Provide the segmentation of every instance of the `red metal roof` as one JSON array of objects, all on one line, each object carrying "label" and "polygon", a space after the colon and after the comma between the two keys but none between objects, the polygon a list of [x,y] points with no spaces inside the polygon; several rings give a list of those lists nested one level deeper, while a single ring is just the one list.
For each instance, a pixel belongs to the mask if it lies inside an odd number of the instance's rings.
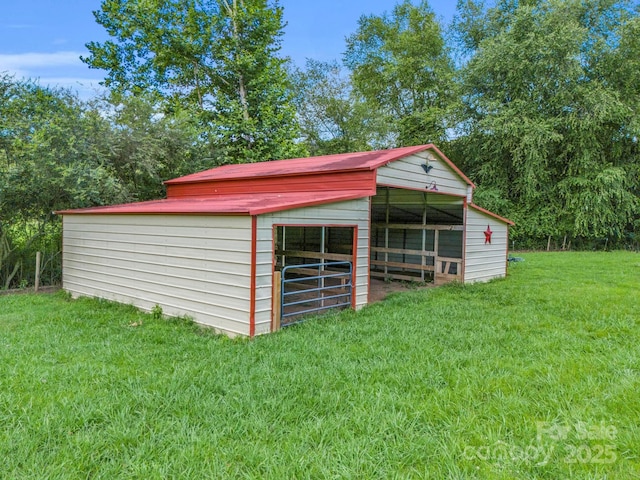
[{"label": "red metal roof", "polygon": [[253,215],[375,195],[376,189],[375,170],[392,162],[426,150],[431,150],[465,182],[470,186],[476,187],[436,146],[431,144],[393,149],[331,155],[316,157],[273,161],[250,164],[228,165],[167,181],[168,199],[57,212],[61,214],[220,214]]},{"label": "red metal roof", "polygon": [[469,185],[475,186],[438,148],[431,144],[374,151],[360,152],[262,162],[249,164],[226,165],[201,172],[166,181],[167,185],[237,179],[275,176],[279,177],[305,175],[313,175],[322,173],[367,170],[373,170],[410,155],[427,150],[432,150]]},{"label": "red metal roof", "polygon": [[300,192],[244,194],[168,199],[131,203],[126,204],[60,211],[55,213],[64,215],[75,214],[189,214],[200,215],[207,214],[256,215],[289,209],[354,199],[370,196],[372,192],[359,190],[337,191],[309,192],[302,194]]},{"label": "red metal roof", "polygon": [[512,226],[516,224],[514,222],[510,220],[500,216],[473,203],[469,203],[469,207],[474,209],[489,216],[496,218],[496,219],[508,224]]}]

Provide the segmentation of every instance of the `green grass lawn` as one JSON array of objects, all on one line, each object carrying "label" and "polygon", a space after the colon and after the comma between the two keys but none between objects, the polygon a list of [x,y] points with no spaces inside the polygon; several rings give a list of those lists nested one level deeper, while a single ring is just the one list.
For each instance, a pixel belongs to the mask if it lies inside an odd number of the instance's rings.
[{"label": "green grass lawn", "polygon": [[214,336],[183,320],[159,320],[130,308],[87,299],[71,301],[64,294],[0,296],[0,478],[270,478],[279,479],[300,478],[543,478],[640,479],[640,254],[616,252],[525,254],[526,261],[511,266],[509,278],[476,286],[452,286],[400,293],[361,311],[328,316],[249,341]]}]

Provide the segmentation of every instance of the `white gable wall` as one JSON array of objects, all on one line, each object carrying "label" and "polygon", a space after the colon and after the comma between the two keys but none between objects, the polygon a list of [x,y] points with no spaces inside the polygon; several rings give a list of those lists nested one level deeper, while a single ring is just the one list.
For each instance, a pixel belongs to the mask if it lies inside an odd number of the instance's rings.
[{"label": "white gable wall", "polygon": [[231,335],[249,335],[251,254],[251,217],[245,216],[148,215],[65,215],[63,233],[63,287],[75,297],[82,296],[96,297],[131,304],[148,311],[159,304],[168,316],[191,316],[195,321]]},{"label": "white gable wall", "polygon": [[[464,196],[468,195],[468,184],[443,161],[429,151],[424,151],[387,164],[377,170],[377,185],[424,190],[428,190],[431,182],[435,182],[438,193],[450,194]],[[421,165],[427,163],[433,168],[426,174]]]},{"label": "white gable wall", "polygon": [[[469,283],[489,280],[506,276],[508,243],[508,226],[504,222],[468,206],[466,218],[465,253],[464,282]],[[485,237],[484,233],[487,229],[488,225],[492,231],[491,244],[485,244]]]},{"label": "white gable wall", "polygon": [[344,225],[357,226],[358,230],[355,279],[354,280],[356,293],[355,299],[356,309],[366,305],[368,300],[369,254],[369,197],[361,199],[339,202],[323,205],[301,208],[261,215],[257,217],[256,292],[255,335],[271,332],[272,310],[273,237],[273,225],[333,225]]}]

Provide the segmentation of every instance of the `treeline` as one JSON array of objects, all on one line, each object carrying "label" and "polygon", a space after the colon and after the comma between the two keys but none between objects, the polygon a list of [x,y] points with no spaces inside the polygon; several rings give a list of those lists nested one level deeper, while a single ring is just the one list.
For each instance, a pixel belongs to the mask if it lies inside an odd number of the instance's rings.
[{"label": "treeline", "polygon": [[60,225],[55,210],[157,198],[163,196],[162,180],[222,164],[259,161],[436,142],[478,185],[475,201],[517,222],[512,234],[518,248],[545,248],[550,237],[579,248],[637,247],[640,230],[640,7],[637,1],[593,0],[498,0],[490,2],[459,0],[456,18],[445,29],[426,2],[402,2],[383,15],[364,15],[346,42],[343,58],[332,62],[307,61],[306,66],[294,65],[278,53],[284,28],[282,7],[270,0],[194,2],[190,0],[104,0],[94,17],[110,33],[109,41],[88,43],[87,66],[105,70],[106,95],[81,101],[75,93],[0,74],[0,289],[32,284],[36,251],[44,252],[44,282],[56,282],[60,274]]},{"label": "treeline", "polygon": [[43,252],[43,282],[54,283],[60,278],[60,220],[53,212],[58,210],[157,198],[164,195],[162,180],[206,167],[209,153],[191,119],[186,115],[164,116],[155,105],[143,98],[129,97],[115,104],[104,97],[82,102],[71,91],[40,86],[30,81],[20,81],[8,76],[0,76],[0,289],[32,285],[34,280],[36,251]]}]

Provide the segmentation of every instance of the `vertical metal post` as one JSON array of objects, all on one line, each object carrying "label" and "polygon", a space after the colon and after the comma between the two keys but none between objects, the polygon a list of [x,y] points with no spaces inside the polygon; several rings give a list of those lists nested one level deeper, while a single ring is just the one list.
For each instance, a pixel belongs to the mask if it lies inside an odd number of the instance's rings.
[{"label": "vertical metal post", "polygon": [[[426,231],[427,209],[427,194],[423,192],[424,204],[423,202],[422,234],[422,248],[421,263],[422,267],[426,266],[426,257],[424,253],[426,249]],[[421,270],[421,281],[425,281],[425,271],[423,267]]]},{"label": "vertical metal post", "polygon": [[[322,256],[320,263],[319,272],[320,279],[319,277],[318,282],[320,288],[325,288],[325,281],[322,275],[324,274],[325,266],[324,268],[325,262],[324,254],[325,252],[325,236],[326,232],[325,230],[326,226],[321,226],[320,250],[320,254],[321,252]],[[321,297],[324,297],[324,290],[320,290]],[[321,306],[324,307],[325,303],[324,299],[321,302]]]},{"label": "vertical metal post", "polygon": [[439,230],[435,228],[434,235],[434,251],[435,255],[434,262],[434,284],[439,286],[439,277],[441,277],[441,268],[442,266],[439,260]]},{"label": "vertical metal post", "polygon": [[281,268],[284,268],[286,265],[286,254],[285,256],[286,248],[286,226],[282,226],[282,251]]},{"label": "vertical metal post", "polygon": [[385,263],[384,268],[385,280],[388,273],[388,264],[387,266],[389,260],[388,256],[389,240],[389,216],[390,216],[389,212],[390,194],[389,187],[386,187],[386,204],[385,227],[385,250],[384,259]]}]

